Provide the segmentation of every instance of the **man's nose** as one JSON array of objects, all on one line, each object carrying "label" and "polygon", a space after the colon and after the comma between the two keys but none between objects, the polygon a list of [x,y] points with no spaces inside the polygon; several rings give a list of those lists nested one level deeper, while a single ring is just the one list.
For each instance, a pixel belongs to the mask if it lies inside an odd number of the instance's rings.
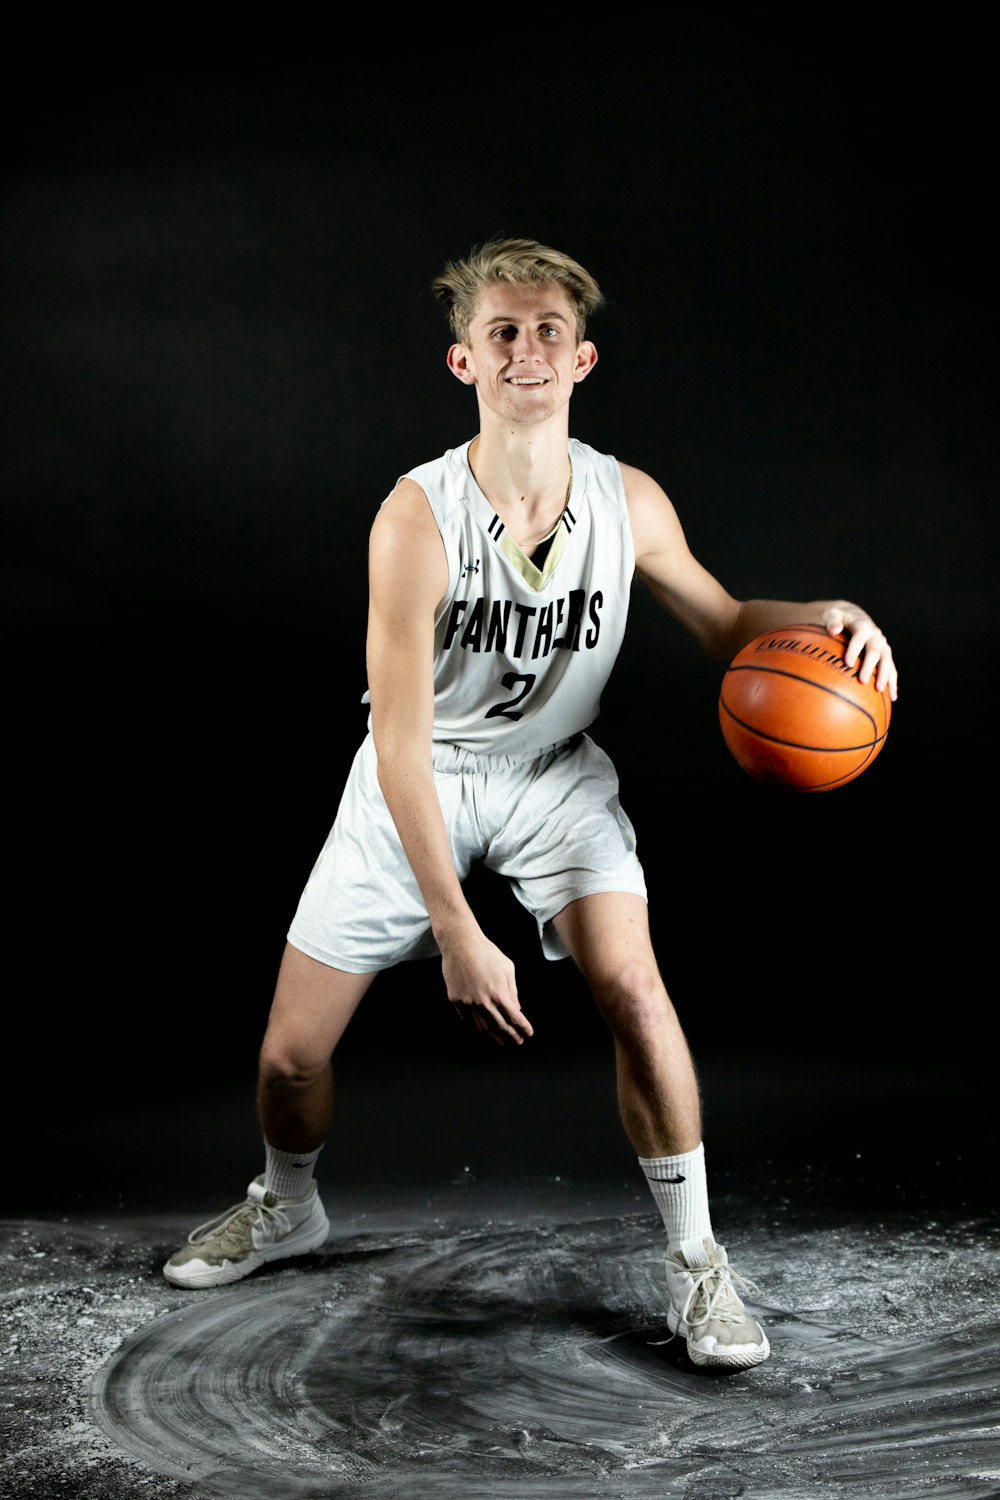
[{"label": "man's nose", "polygon": [[531,330],[520,330],[517,335],[514,345],[514,357],[520,360],[524,360],[539,356],[541,348],[541,341]]}]

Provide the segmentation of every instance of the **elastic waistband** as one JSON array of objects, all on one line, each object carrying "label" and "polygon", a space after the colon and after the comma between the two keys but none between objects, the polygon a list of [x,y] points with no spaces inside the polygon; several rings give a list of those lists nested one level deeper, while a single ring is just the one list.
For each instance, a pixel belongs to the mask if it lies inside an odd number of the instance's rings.
[{"label": "elastic waistband", "polygon": [[475,751],[446,742],[434,742],[432,746],[432,762],[436,770],[447,772],[466,772],[470,773],[502,770],[531,763],[569,748],[580,742],[584,736],[581,732],[549,745],[518,754],[500,754]]}]

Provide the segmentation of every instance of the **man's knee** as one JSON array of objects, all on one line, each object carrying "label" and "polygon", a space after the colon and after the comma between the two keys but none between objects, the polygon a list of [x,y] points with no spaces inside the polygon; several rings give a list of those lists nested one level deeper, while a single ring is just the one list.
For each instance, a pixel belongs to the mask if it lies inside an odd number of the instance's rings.
[{"label": "man's knee", "polygon": [[592,979],[591,987],[599,1008],[612,1029],[633,1035],[641,1035],[661,1030],[665,1023],[674,1019],[673,1009],[661,977],[655,964],[644,958],[624,961],[615,970]]},{"label": "man's knee", "polygon": [[258,1065],[260,1083],[267,1088],[308,1088],[330,1068],[330,1055],[319,1051],[307,1041],[287,1035],[270,1027],[260,1049]]}]

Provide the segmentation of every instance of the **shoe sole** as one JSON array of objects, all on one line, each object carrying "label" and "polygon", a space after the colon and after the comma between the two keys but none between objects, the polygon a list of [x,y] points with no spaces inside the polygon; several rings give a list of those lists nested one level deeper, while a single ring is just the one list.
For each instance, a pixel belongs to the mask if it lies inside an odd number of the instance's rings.
[{"label": "shoe sole", "polygon": [[323,1225],[304,1240],[289,1247],[279,1244],[254,1253],[238,1264],[226,1261],[219,1267],[206,1266],[199,1270],[189,1270],[184,1267],[174,1268],[169,1261],[162,1267],[162,1273],[167,1281],[176,1286],[188,1289],[201,1289],[230,1284],[245,1278],[264,1265],[277,1260],[294,1258],[315,1252],[326,1242],[330,1227],[328,1219],[324,1216]]},{"label": "shoe sole", "polygon": [[752,1368],[766,1361],[772,1351],[765,1333],[762,1344],[751,1346],[735,1346],[729,1350],[724,1347],[718,1351],[709,1352],[697,1349],[691,1342],[689,1333],[678,1314],[670,1309],[667,1315],[667,1322],[672,1332],[685,1337],[688,1356],[693,1364],[700,1368],[711,1369],[739,1370]]}]

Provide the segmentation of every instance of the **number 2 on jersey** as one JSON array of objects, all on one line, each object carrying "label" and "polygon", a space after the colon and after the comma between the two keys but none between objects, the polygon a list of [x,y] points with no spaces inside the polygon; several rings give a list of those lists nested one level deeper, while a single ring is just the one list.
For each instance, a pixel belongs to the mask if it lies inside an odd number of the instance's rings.
[{"label": "number 2 on jersey", "polygon": [[513,691],[518,684],[524,684],[514,697],[493,706],[487,711],[485,717],[505,716],[512,720],[519,720],[524,714],[514,706],[522,701],[530,691],[536,679],[536,674],[520,674],[509,672],[502,677],[501,682],[506,689]]}]

